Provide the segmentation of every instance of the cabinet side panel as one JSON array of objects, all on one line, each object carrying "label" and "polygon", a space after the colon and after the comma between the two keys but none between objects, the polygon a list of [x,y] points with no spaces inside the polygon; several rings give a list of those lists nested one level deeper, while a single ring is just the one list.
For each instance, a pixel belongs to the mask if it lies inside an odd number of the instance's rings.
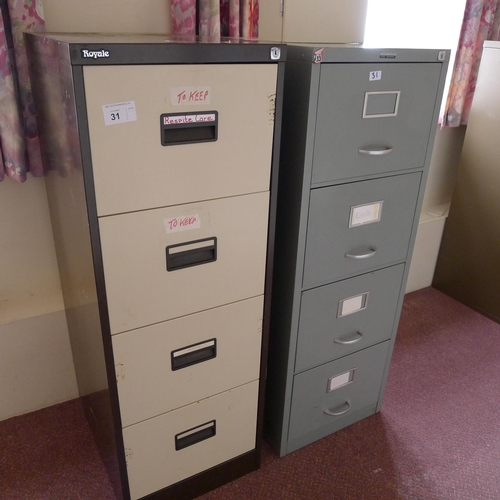
[{"label": "cabinet side panel", "polygon": [[500,269],[498,258],[500,251],[500,199],[499,195],[500,181],[499,156],[500,148],[498,140],[500,136],[500,97],[498,91],[498,80],[500,76],[500,45],[484,48],[476,89],[467,127],[457,178],[449,215],[446,222],[438,260],[434,277],[433,286],[497,322],[500,322],[500,295],[499,291]]},{"label": "cabinet side panel", "polygon": [[76,101],[72,68],[70,64],[68,46],[54,41],[27,36],[26,42],[30,65],[30,73],[33,83],[33,92],[44,165],[48,172],[46,182],[52,225],[73,357],[79,390],[104,461],[107,467],[117,498],[122,499],[122,492],[119,476],[113,420],[111,416],[110,398],[97,295],[86,193],[83,174]]},{"label": "cabinet side panel", "polygon": [[[304,63],[292,61],[286,64],[281,151],[278,193],[277,220],[275,245],[273,286],[269,348],[268,374],[266,391],[265,438],[279,455],[282,440],[286,440],[286,430],[283,420],[289,412],[285,409],[291,403],[286,395],[288,372],[291,365],[289,364],[293,306],[296,281],[295,265],[297,257],[303,183],[303,168],[306,151],[306,143],[309,109],[310,81],[311,65]],[[304,95],[303,99],[294,102],[293,95]]]}]

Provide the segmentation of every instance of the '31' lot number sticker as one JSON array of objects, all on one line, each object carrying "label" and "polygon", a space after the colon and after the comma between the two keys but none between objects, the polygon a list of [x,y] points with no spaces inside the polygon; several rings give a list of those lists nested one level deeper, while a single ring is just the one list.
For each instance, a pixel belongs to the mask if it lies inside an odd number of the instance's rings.
[{"label": "'31' lot number sticker", "polygon": [[104,118],[105,125],[113,125],[127,122],[136,121],[137,117],[135,103],[134,101],[129,101],[125,102],[104,105],[102,106]]}]

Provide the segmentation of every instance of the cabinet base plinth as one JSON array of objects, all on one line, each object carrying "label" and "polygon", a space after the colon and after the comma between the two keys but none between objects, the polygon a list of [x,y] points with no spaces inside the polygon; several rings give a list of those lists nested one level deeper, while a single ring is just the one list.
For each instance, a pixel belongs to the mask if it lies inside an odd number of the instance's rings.
[{"label": "cabinet base plinth", "polygon": [[258,469],[260,465],[260,455],[256,449],[251,451],[208,470],[179,482],[169,487],[156,492],[142,498],[141,500],[190,500],[230,482]]}]

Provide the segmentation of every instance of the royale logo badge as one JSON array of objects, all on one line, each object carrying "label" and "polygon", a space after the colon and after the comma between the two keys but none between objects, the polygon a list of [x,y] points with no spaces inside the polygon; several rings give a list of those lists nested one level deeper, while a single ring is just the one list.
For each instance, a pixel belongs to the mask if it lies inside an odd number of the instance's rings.
[{"label": "royale logo badge", "polygon": [[82,49],[81,54],[82,58],[91,58],[95,59],[102,58],[108,58],[111,56],[110,55],[109,51],[102,49],[97,51],[93,51],[85,49]]}]

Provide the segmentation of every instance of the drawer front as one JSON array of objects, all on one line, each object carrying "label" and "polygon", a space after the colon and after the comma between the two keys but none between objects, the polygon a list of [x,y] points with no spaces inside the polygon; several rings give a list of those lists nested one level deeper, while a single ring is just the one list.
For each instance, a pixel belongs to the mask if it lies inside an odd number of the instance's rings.
[{"label": "drawer front", "polygon": [[113,346],[122,424],[125,427],[255,380],[259,378],[263,301],[262,296],[113,336]]},{"label": "drawer front", "polygon": [[302,294],[295,372],[299,372],[349,354],[390,338],[392,333],[401,287],[404,264],[392,267],[307,291]]},{"label": "drawer front", "polygon": [[167,320],[263,294],[266,255],[268,208],[268,192],[192,204],[100,218],[99,222],[109,314],[112,334],[118,333]]},{"label": "drawer front", "polygon": [[[325,64],[321,66],[321,71],[312,178],[312,184],[407,169],[423,167],[436,99],[441,70],[441,63],[397,63],[371,64]],[[371,72],[377,72],[376,80],[370,81]]]},{"label": "drawer front", "polygon": [[374,412],[377,403],[389,348],[389,342],[384,342],[295,376],[294,381],[289,429],[289,440],[293,440],[310,433],[320,437],[325,436],[337,430],[342,426],[353,423],[352,416],[367,407],[372,407]]},{"label": "drawer front", "polygon": [[420,172],[386,178],[315,189],[311,192],[303,283],[306,288],[327,283],[339,279],[364,272],[406,258],[415,212],[421,176]]},{"label": "drawer front", "polygon": [[[160,65],[90,66],[84,67],[84,75],[92,159],[98,215],[107,215],[268,190],[274,125],[274,105],[276,90],[277,64],[227,64],[223,65]],[[163,115],[168,115],[165,122],[182,122],[165,125]]]},{"label": "drawer front", "polygon": [[258,382],[256,381],[155,418],[124,428],[123,433],[132,500],[137,499],[171,485],[254,449],[256,442],[256,433]]}]

